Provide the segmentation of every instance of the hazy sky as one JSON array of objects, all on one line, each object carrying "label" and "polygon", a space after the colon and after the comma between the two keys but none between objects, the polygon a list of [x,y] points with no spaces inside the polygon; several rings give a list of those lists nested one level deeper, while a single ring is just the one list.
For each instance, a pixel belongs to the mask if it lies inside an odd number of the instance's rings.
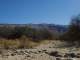
[{"label": "hazy sky", "polygon": [[25,23],[23,24],[30,23],[50,23],[61,24],[65,25],[63,24],[68,24],[72,16],[76,15],[80,13],[80,0],[0,0],[0,23],[16,23],[14,24],[19,23],[17,24],[23,23],[21,24]]}]

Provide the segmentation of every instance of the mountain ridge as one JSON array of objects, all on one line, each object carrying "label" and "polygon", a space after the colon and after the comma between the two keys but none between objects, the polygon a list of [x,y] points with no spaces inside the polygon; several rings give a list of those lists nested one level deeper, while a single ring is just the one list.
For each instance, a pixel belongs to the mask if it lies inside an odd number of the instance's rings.
[{"label": "mountain ridge", "polygon": [[51,24],[0,24],[0,27],[5,26],[12,27],[13,25],[13,27],[17,26],[22,27],[26,26],[37,29],[47,29],[52,31],[56,30],[55,31],[59,32],[63,33],[61,32],[66,32],[68,27],[68,25],[63,25]]}]

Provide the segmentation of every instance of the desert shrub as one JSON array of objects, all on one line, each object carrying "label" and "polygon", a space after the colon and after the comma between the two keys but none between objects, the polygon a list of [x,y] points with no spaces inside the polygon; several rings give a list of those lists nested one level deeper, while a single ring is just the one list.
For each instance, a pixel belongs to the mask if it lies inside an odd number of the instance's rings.
[{"label": "desert shrub", "polygon": [[49,30],[45,28],[41,29],[36,29],[31,27],[25,26],[13,26],[15,27],[7,26],[2,26],[4,27],[0,27],[0,37],[3,38],[10,39],[14,39],[22,37],[24,35],[29,38],[32,38],[34,41],[39,40],[52,39],[53,37],[53,33]]},{"label": "desert shrub", "polygon": [[[2,25],[4,26],[0,26],[0,46],[7,48],[5,49],[11,48],[11,45],[13,49],[13,47],[17,48],[25,48],[34,47],[32,46],[37,44],[35,43],[40,43],[40,41],[45,40],[52,40],[54,38],[53,31],[52,33],[49,29],[45,28],[39,29],[33,28],[29,26],[12,26]],[[2,40],[1,41],[1,39],[2,39]],[[17,40],[16,41],[16,39],[17,39]],[[15,47],[15,46],[16,46],[17,47]]]},{"label": "desert shrub", "polygon": [[5,48],[6,49],[13,48],[17,48],[19,45],[19,40],[13,40],[1,39],[0,37],[0,48]]},{"label": "desert shrub", "polygon": [[62,39],[70,43],[75,43],[76,42],[80,44],[80,15],[76,17],[75,17],[72,19],[67,32],[66,33],[62,35],[61,39]]}]

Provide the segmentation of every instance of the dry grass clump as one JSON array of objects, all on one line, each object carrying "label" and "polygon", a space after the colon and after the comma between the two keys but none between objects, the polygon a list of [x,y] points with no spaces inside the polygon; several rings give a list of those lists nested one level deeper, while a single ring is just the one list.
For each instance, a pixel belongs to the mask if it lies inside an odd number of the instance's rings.
[{"label": "dry grass clump", "polygon": [[17,40],[10,40],[4,39],[0,39],[0,48],[7,48],[5,49],[12,48],[17,48],[19,45],[19,41]]},{"label": "dry grass clump", "polygon": [[18,42],[19,40],[19,44],[18,48],[33,48],[33,47],[38,45],[38,43],[33,41],[31,40],[33,39],[27,38],[24,36],[23,36],[20,38],[19,38]]},{"label": "dry grass clump", "polygon": [[19,49],[24,48],[34,48],[32,47],[36,46],[40,44],[40,42],[35,42],[30,39],[25,37],[25,36],[20,37],[22,38],[14,39],[6,39],[0,38],[0,48],[6,48],[4,49],[15,48],[21,48]]}]

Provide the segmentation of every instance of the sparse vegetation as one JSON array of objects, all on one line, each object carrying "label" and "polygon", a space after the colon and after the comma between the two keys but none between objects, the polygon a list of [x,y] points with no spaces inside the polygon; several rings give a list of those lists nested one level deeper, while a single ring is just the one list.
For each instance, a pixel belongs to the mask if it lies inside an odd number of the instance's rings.
[{"label": "sparse vegetation", "polygon": [[70,44],[73,43],[74,45],[72,46],[76,45],[80,45],[80,15],[79,15],[75,17],[74,17],[71,22],[69,26],[68,31],[63,34],[61,38],[61,39],[70,43]]},{"label": "sparse vegetation", "polygon": [[56,31],[52,31],[45,27],[46,28],[39,29],[33,28],[29,26],[25,25],[26,26],[16,26],[6,25],[0,26],[0,47],[9,48],[14,48],[12,47],[17,48],[31,48],[35,45],[38,45],[41,41],[46,40],[58,40],[62,41],[63,40],[70,43],[71,45],[72,41],[74,45],[76,41],[77,42],[79,46],[80,44],[80,15],[78,16],[73,18],[69,26],[68,27],[67,31],[63,33],[64,32],[60,32],[60,33]]},{"label": "sparse vegetation", "polygon": [[35,46],[39,45],[40,43],[39,41],[38,43],[27,39],[28,38],[25,39],[22,37],[18,39],[13,40],[15,39],[12,40],[8,39],[9,40],[5,39],[0,39],[0,48],[11,49],[16,49],[19,48],[17,49],[28,48],[33,48]]},{"label": "sparse vegetation", "polygon": [[8,49],[9,48],[31,48],[35,45],[40,43],[41,40],[48,40],[52,39],[52,33],[46,29],[44,30],[45,29],[39,30],[29,27],[25,26],[20,27],[22,26],[13,26],[15,27],[9,26],[2,26],[4,27],[0,27],[0,46]]}]

